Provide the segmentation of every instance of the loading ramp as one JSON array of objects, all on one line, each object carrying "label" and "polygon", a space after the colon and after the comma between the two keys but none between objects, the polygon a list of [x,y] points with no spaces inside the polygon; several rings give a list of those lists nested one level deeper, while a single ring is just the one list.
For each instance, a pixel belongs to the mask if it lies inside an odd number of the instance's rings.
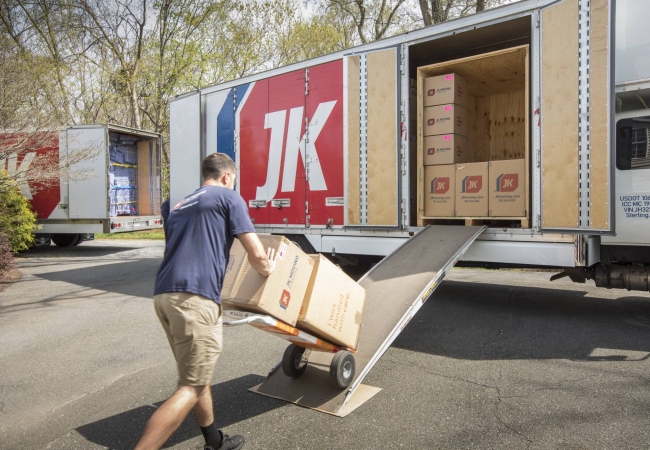
[{"label": "loading ramp", "polygon": [[426,227],[385,258],[358,281],[367,292],[356,358],[356,376],[349,388],[342,390],[333,387],[329,380],[329,367],[333,354],[317,352],[311,354],[305,374],[299,378],[290,378],[281,370],[272,370],[264,382],[252,388],[250,391],[342,417],[348,414],[376,394],[380,389],[361,384],[364,378],[455,264],[486,227],[482,226],[452,226],[437,225]]}]

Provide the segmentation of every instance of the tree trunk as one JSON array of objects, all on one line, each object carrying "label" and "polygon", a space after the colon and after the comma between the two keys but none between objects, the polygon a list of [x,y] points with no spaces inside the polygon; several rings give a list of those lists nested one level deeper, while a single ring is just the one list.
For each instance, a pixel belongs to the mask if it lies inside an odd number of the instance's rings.
[{"label": "tree trunk", "polygon": [[428,1],[426,0],[419,0],[419,4],[424,24],[426,26],[432,25],[432,21],[431,16],[429,9]]},{"label": "tree trunk", "polygon": [[477,0],[476,9],[476,11],[477,13],[485,10],[485,0]]},{"label": "tree trunk", "polygon": [[446,20],[445,13],[443,5],[443,0],[431,0],[431,6],[432,4],[431,13],[431,17],[434,24],[441,23]]}]

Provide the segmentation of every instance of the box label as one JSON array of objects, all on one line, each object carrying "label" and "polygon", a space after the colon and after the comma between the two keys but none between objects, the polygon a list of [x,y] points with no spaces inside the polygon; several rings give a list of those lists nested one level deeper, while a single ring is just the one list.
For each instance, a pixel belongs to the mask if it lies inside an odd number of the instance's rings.
[{"label": "box label", "polygon": [[512,174],[502,174],[497,177],[496,184],[496,192],[511,192],[515,191],[518,187],[518,173]]},{"label": "box label", "polygon": [[279,248],[277,255],[280,260],[284,260],[285,255],[288,247],[286,243],[282,243]]},{"label": "box label", "polygon": [[230,255],[229,258],[225,273],[229,273],[232,269],[235,261],[235,257],[232,255]]},{"label": "box label", "polygon": [[289,305],[290,301],[290,296],[291,298],[290,292],[285,289],[283,289],[280,300],[279,304],[282,309],[286,310]]},{"label": "box label", "polygon": [[443,194],[448,192],[450,185],[450,177],[436,177],[431,181],[430,186],[430,194]]},{"label": "box label", "polygon": [[477,193],[481,191],[482,185],[482,176],[466,176],[462,181],[462,188],[461,193]]}]

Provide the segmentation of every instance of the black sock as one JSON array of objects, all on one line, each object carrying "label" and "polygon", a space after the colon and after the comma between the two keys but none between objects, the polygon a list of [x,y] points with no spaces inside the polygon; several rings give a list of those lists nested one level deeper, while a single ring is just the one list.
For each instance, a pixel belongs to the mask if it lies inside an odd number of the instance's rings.
[{"label": "black sock", "polygon": [[214,422],[206,427],[200,427],[202,433],[204,437],[206,444],[216,450],[222,445],[222,435],[217,428],[214,423]]}]

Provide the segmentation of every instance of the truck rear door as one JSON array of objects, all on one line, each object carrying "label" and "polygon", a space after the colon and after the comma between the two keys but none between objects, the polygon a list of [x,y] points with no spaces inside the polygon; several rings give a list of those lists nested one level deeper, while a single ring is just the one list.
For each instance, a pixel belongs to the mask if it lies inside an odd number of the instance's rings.
[{"label": "truck rear door", "polygon": [[69,154],[75,153],[92,155],[91,157],[85,158],[76,163],[71,167],[71,171],[80,175],[69,181],[69,219],[103,219],[108,216],[107,191],[108,187],[107,174],[107,129],[103,126],[69,127],[66,132],[67,150]]},{"label": "truck rear door", "polygon": [[534,37],[539,50],[533,64],[536,97],[533,127],[534,145],[537,149],[537,164],[532,175],[540,181],[537,185],[541,188],[541,202],[534,205],[538,227],[544,230],[567,231],[574,233],[614,233],[613,195],[614,89],[614,64],[613,39],[614,27],[613,0],[565,0],[543,8],[540,12]]}]

